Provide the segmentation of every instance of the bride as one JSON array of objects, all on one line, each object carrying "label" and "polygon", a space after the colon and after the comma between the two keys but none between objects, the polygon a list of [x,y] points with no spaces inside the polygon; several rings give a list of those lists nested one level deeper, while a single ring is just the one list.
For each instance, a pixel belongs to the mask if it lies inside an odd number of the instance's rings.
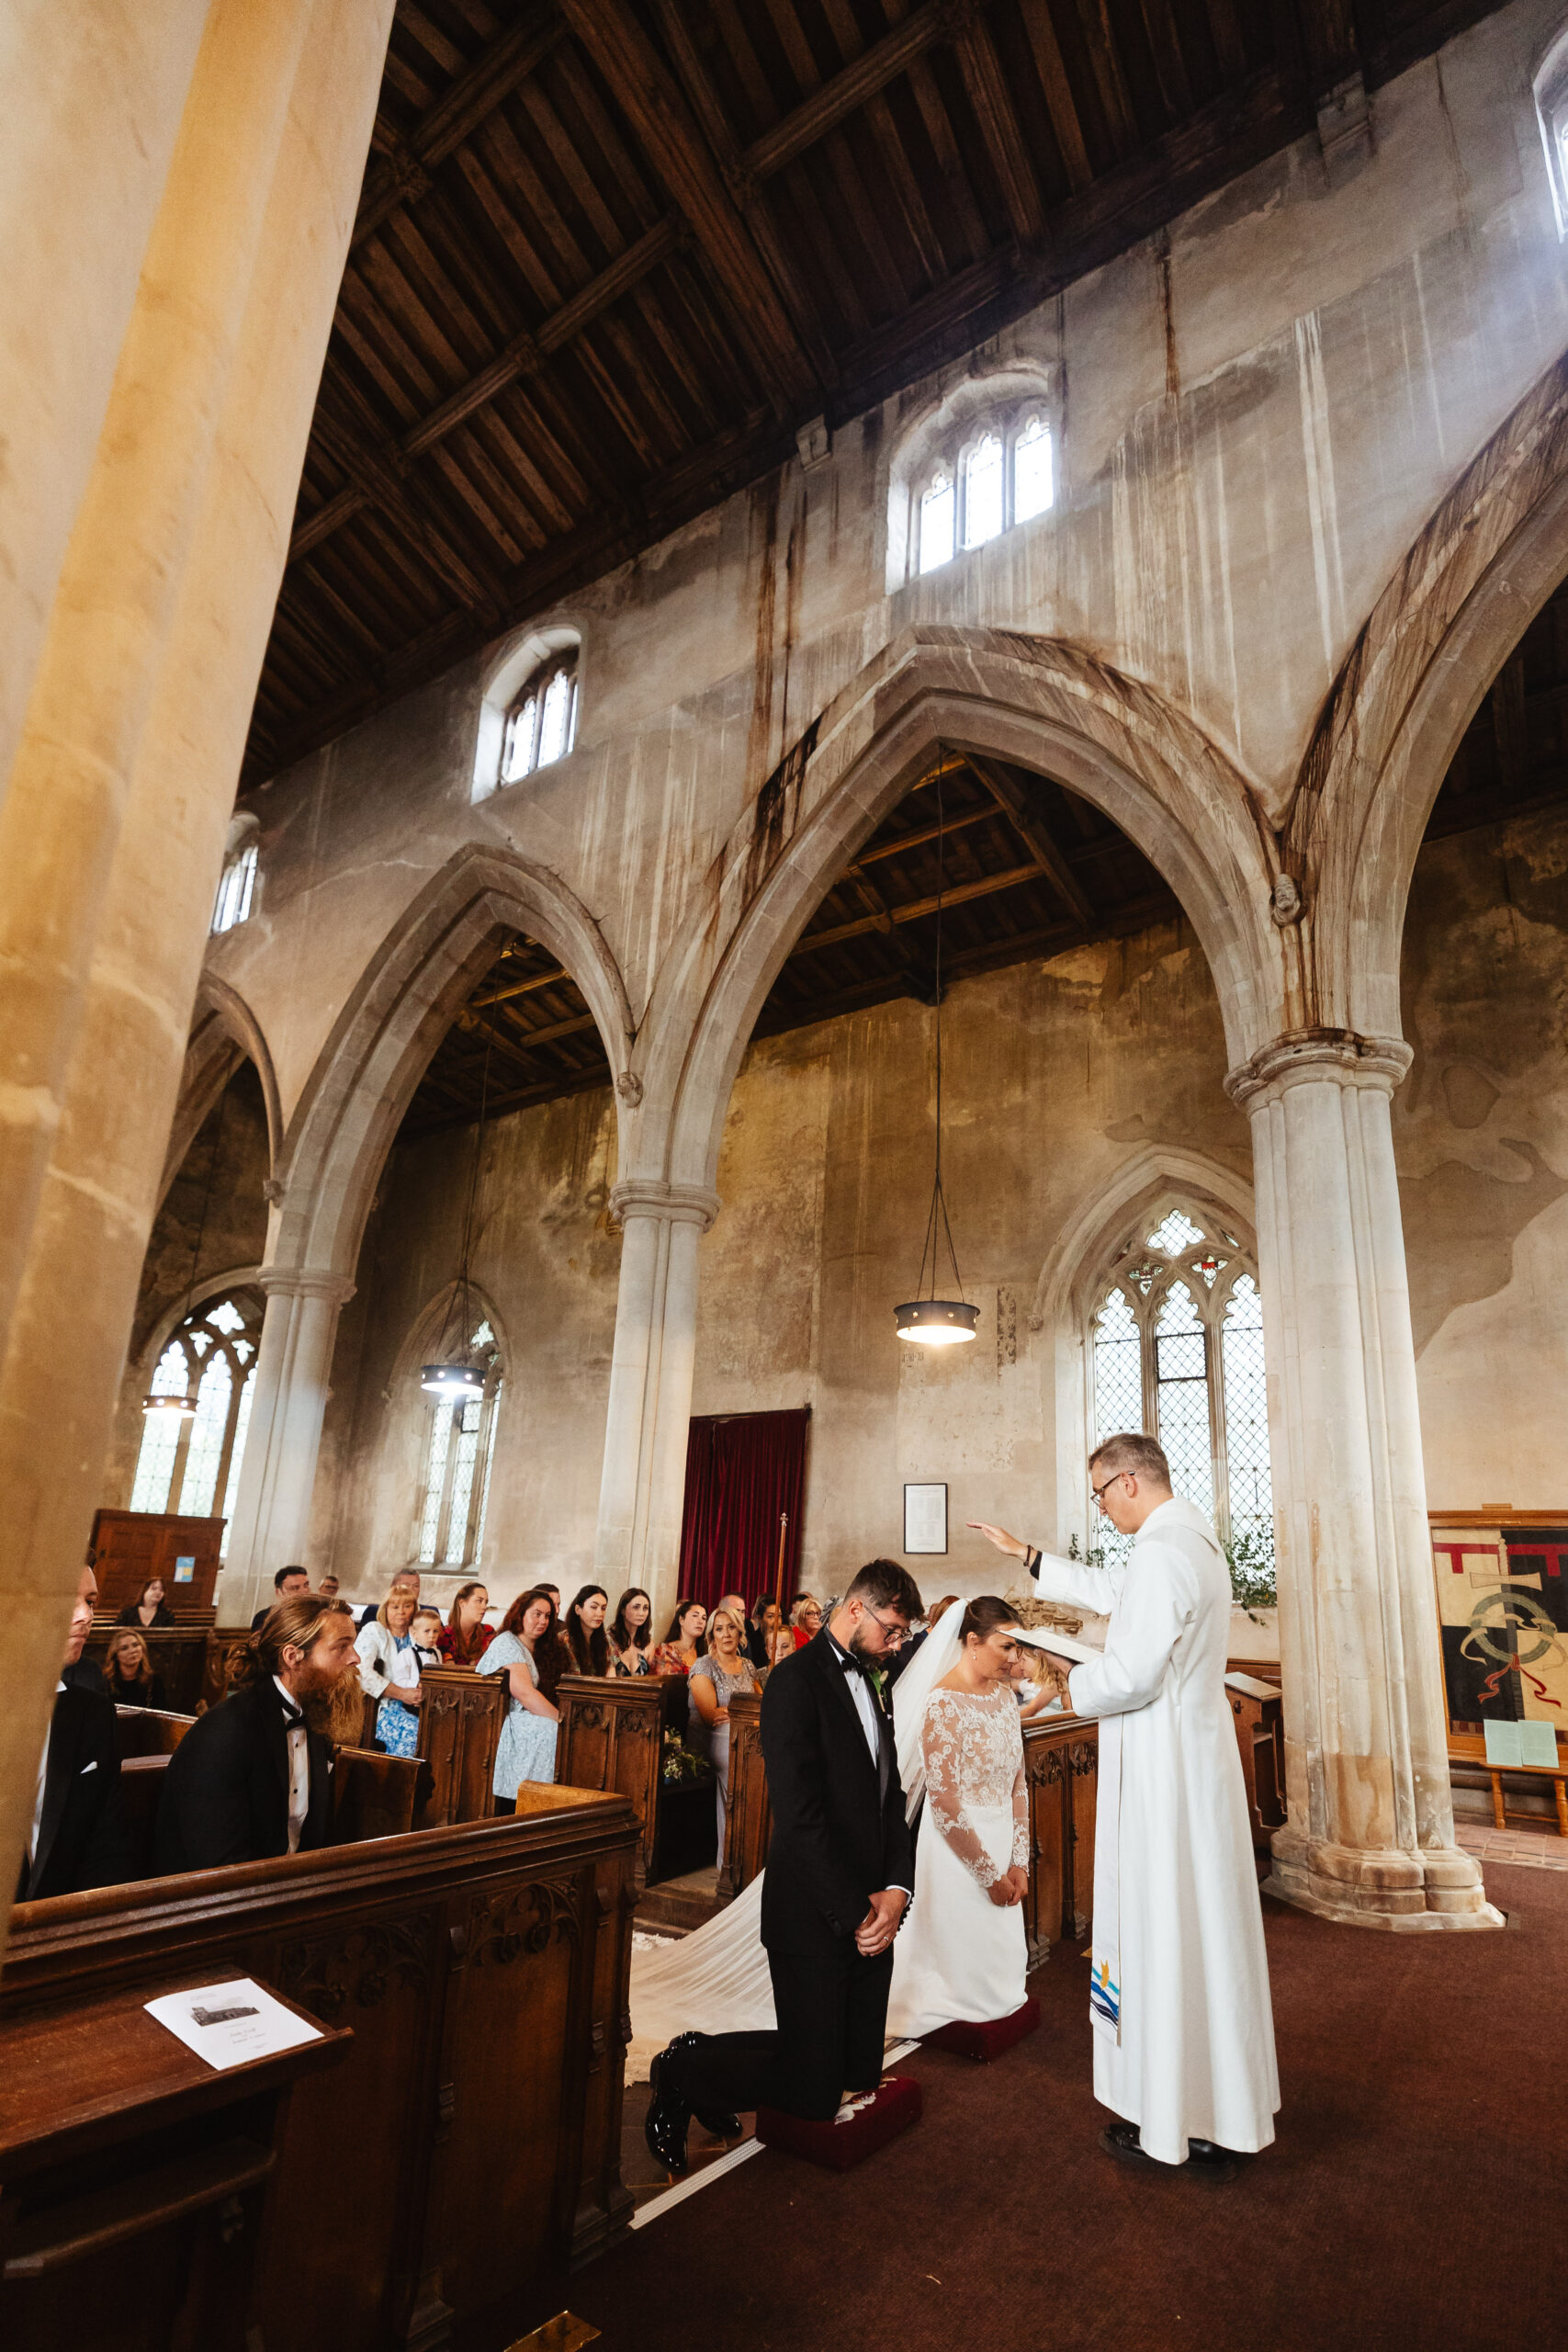
[{"label": "bride", "polygon": [[[1026,1889],[1027,1808],[1018,1705],[1008,1679],[1021,1642],[1043,1647],[1044,1639],[1019,1626],[1004,1601],[990,1596],[952,1603],[894,1687],[894,1724],[899,1772],[911,1821],[923,1797],[929,1798],[918,1851],[915,1896],[895,1945],[888,2030],[915,2038],[957,2019],[983,2022],[1013,2014],[1025,2000],[1026,1941],[1021,1904]],[[774,2022],[771,1979],[760,1932],[762,1875],[701,1929],[677,1940],[634,1951],[630,1995],[634,2039],[626,2079],[642,2079],[649,2058],[685,2030],[715,2033],[769,2029]],[[1073,1648],[1064,1636],[1051,1634],[1054,1647]]]}]

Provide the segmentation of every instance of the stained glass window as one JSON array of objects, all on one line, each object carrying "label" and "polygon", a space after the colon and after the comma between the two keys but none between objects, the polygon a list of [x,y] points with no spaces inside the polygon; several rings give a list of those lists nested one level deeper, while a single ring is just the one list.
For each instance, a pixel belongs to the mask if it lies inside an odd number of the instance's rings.
[{"label": "stained glass window", "polygon": [[1096,1320],[1094,1341],[1094,1411],[1096,1442],[1116,1432],[1142,1431],[1144,1425],[1141,1335],[1125,1295],[1118,1288],[1106,1299]]},{"label": "stained glass window", "polygon": [[1015,524],[1022,523],[1047,510],[1054,503],[1053,453],[1050,431],[1042,418],[1036,415],[1028,421],[1014,444],[1014,495],[1013,516]]},{"label": "stained glass window", "polygon": [[150,1385],[152,1395],[190,1394],[189,1381],[199,1368],[193,1417],[154,1412],[146,1415],[129,1509],[136,1511],[212,1516],[220,1494],[225,1527],[220,1548],[226,1555],[229,1521],[233,1511],[254,1388],[256,1353],[265,1306],[259,1292],[243,1287],[191,1310],[165,1348]]},{"label": "stained glass window", "polygon": [[1234,1284],[1223,1328],[1224,1412],[1231,1532],[1272,1522],[1272,1504],[1261,1300],[1252,1276],[1243,1273]]},{"label": "stained glass window", "polygon": [[1003,528],[1003,502],[1004,470],[1002,443],[994,433],[986,433],[968,453],[964,461],[964,547],[975,548],[999,535]]},{"label": "stained glass window", "polygon": [[954,551],[956,499],[953,480],[943,468],[937,469],[920,502],[919,568],[922,574],[951,561]]},{"label": "stained glass window", "polygon": [[[1235,1256],[1221,1256],[1209,1247],[1203,1228],[1210,1220],[1179,1204],[1164,1209],[1157,1227],[1139,1226],[1122,1250],[1120,1265],[1089,1321],[1093,1389],[1091,1420],[1096,1442],[1118,1430],[1155,1429],[1168,1454],[1176,1488],[1213,1516],[1224,1541],[1253,1536],[1272,1557],[1272,1509],[1261,1306],[1258,1280],[1237,1235],[1212,1225]],[[1115,1557],[1118,1548],[1097,1519],[1089,1541]]]},{"label": "stained glass window", "polygon": [[1173,1487],[1207,1513],[1213,1510],[1213,1489],[1207,1336],[1185,1283],[1178,1282],[1167,1292],[1155,1326],[1156,1408],[1159,1440],[1170,1463]]}]

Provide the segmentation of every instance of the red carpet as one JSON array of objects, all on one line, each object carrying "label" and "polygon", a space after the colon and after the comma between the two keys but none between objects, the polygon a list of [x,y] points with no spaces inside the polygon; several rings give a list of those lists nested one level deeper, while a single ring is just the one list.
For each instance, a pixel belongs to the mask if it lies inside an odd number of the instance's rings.
[{"label": "red carpet", "polygon": [[839,2346],[902,2352],[1511,2352],[1565,2341],[1568,2148],[1560,2053],[1568,2004],[1568,1872],[1496,1866],[1486,1872],[1493,1899],[1511,1915],[1508,1932],[1416,1939],[1347,1930],[1266,1903],[1283,2102],[1277,2142],[1228,2189],[1120,2169],[1098,2151],[1084,1962],[1063,1947],[1033,1980],[1042,2029],[992,2066],[924,2050],[902,2066],[924,2089],[924,2120],[855,2173],[835,2178],[769,2150],[636,2234],[626,2246],[563,2284],[557,2301],[600,2328],[610,2352],[827,2352]]}]

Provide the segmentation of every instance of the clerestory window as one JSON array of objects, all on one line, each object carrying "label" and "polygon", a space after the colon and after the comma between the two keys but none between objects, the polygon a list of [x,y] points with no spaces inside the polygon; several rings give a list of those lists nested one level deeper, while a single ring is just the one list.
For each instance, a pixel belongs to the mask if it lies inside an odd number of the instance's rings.
[{"label": "clerestory window", "polygon": [[515,783],[567,756],[574,743],[577,714],[577,651],[572,647],[532,673],[506,715],[502,741],[500,777],[502,785]]},{"label": "clerestory window", "polygon": [[251,842],[232,854],[226,862],[217,893],[210,927],[211,936],[225,933],[246,922],[253,909],[257,875],[258,854],[256,844]]},{"label": "clerestory window", "polygon": [[1050,509],[1055,494],[1053,435],[1048,421],[1036,404],[1009,417],[990,419],[976,431],[972,423],[963,444],[943,448],[931,458],[914,487],[916,568],[922,575],[946,565],[957,551],[976,548]]}]

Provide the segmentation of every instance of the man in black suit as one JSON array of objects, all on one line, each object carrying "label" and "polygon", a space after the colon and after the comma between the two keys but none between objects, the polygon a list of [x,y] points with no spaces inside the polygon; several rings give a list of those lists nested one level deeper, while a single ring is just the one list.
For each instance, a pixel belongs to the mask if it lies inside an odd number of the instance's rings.
[{"label": "man in black suit", "polygon": [[300,1565],[290,1565],[280,1569],[274,1575],[275,1602],[265,1607],[254,1613],[251,1622],[251,1631],[255,1632],[264,1624],[273,1607],[282,1600],[295,1598],[310,1590],[309,1572]]},{"label": "man in black suit", "polygon": [[187,1731],[166,1770],[157,1825],[156,1851],[159,1874],[201,1870],[321,1848],[327,1842],[330,1822],[331,1727],[333,1696],[346,1674],[357,1682],[354,1623],[347,1607],[307,1594],[280,1601],[249,1640],[231,1676],[238,1687]]},{"label": "man in black suit", "polygon": [[718,2137],[734,2135],[737,2111],[768,2104],[809,2119],[830,2120],[843,2094],[874,2088],[881,2076],[894,1940],[913,1887],[911,1849],[891,1726],[865,1668],[895,1655],[922,1602],[911,1577],[897,1563],[878,1559],[860,1571],[823,1631],[771,1673],[761,1701],[761,1736],[773,1817],[761,1915],[777,2019],[776,2030],[681,2037],[653,2061],[646,2137],[656,2160],[674,2173],[686,2170],[686,2128],[692,2113]]},{"label": "man in black suit", "polygon": [[[18,1899],[33,1900],[123,1882],[130,1864],[119,1796],[119,1762],[115,1706],[104,1692],[66,1682],[62,1670],[40,1767],[33,1822],[17,1886]],[[65,1669],[77,1665],[93,1619],[97,1587],[92,1567],[83,1568],[62,1663]]]}]

